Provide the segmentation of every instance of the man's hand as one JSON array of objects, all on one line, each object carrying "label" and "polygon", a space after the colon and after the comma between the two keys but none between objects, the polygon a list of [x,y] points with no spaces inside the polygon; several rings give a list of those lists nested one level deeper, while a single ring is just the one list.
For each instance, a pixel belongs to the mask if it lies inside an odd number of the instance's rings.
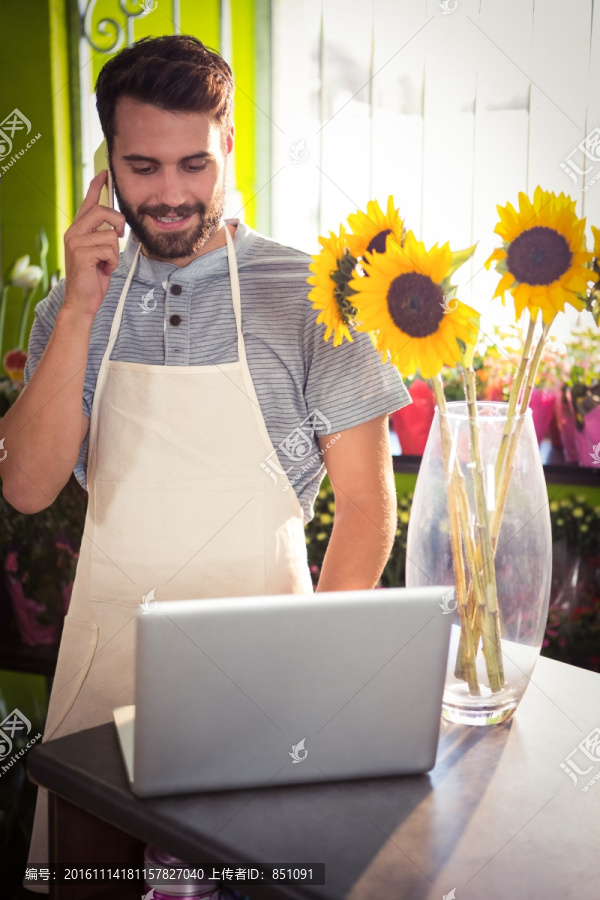
[{"label": "man's hand", "polygon": [[334,525],[322,568],[317,591],[370,589],[375,587],[391,552],[397,527],[397,501],[389,436],[388,414],[335,434],[319,436],[325,466],[334,491],[335,505]]},{"label": "man's hand", "polygon": [[[107,177],[107,170],[102,170],[91,181],[85,198],[72,224],[65,233],[65,294],[62,309],[72,309],[75,314],[88,316],[93,320],[110,286],[111,276],[119,265],[119,248],[118,237],[124,235],[125,217],[118,211],[99,205],[101,190]],[[104,222],[115,227],[108,230],[98,230]]]}]

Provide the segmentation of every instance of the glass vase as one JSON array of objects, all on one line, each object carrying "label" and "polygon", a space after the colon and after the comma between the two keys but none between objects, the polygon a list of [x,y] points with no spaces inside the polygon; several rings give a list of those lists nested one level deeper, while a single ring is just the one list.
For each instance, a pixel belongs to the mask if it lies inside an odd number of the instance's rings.
[{"label": "glass vase", "polygon": [[[551,583],[551,527],[547,491],[531,410],[507,420],[507,403],[476,402],[476,439],[465,402],[451,402],[443,415],[437,407],[415,487],[407,538],[406,586],[455,585],[440,602],[440,615],[453,615],[442,717],[459,724],[488,725],[508,721],[525,693],[539,655],[546,626]],[[502,485],[509,486],[502,503]],[[504,476],[498,465],[504,459]]]}]

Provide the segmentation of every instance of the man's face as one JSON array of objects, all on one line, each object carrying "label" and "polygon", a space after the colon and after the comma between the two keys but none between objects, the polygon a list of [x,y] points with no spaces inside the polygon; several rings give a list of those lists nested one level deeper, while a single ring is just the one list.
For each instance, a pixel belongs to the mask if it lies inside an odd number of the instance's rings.
[{"label": "man's face", "polygon": [[[221,228],[224,207],[227,160],[233,144],[233,128],[228,135],[225,153],[222,148],[221,130],[214,120],[200,113],[170,112],[122,96],[117,103],[111,168],[120,211],[148,257],[184,266],[203,252],[209,252],[216,232]],[[157,217],[184,217],[180,222],[162,223]]]}]

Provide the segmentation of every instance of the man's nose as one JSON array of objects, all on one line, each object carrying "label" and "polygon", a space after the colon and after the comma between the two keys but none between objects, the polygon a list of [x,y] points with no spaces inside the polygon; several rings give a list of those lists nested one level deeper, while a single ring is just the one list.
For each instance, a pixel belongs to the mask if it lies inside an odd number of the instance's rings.
[{"label": "man's nose", "polygon": [[158,181],[154,184],[156,191],[156,205],[160,206],[168,207],[170,211],[176,210],[182,206],[190,206],[186,202],[186,193],[180,176],[175,173],[164,171],[158,177]]}]

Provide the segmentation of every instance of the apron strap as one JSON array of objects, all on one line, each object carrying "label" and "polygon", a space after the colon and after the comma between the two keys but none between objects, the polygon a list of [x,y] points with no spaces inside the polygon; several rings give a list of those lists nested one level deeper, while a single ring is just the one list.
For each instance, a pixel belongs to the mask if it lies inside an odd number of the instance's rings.
[{"label": "apron strap", "polygon": [[121,293],[117,307],[115,311],[107,345],[102,361],[101,366],[107,361],[114,346],[121,322],[126,297],[134,274],[141,249],[141,242],[138,246],[133,262],[131,266]]},{"label": "apron strap", "polygon": [[226,223],[225,228],[230,279],[233,303],[238,339],[238,357],[240,362],[246,363],[246,356],[243,338],[241,320],[241,305],[239,279],[236,256],[232,238]]},{"label": "apron strap", "polygon": [[[119,330],[125,301],[132,278],[135,270],[142,245],[139,243],[136,253],[125,282],[115,311],[107,345],[101,361],[95,387],[94,400],[102,392],[107,370],[107,364]],[[95,469],[95,459],[97,420],[99,403],[93,401],[92,406],[89,433],[88,458],[88,472]]]},{"label": "apron strap", "polygon": [[[98,372],[95,391],[95,397],[101,393],[105,382],[109,358],[115,343],[122,319],[123,310],[128,291],[136,268],[142,246],[140,242],[122,290],[113,319],[107,345]],[[236,256],[232,238],[227,225],[224,224],[226,238],[229,270],[235,319],[238,338],[238,359],[247,369],[247,362],[241,324],[241,308],[240,291]],[[95,452],[98,408],[99,404],[95,401],[92,406],[89,436],[89,449],[88,470],[94,468],[96,458],[92,458]],[[253,400],[257,402],[255,395]]]}]

